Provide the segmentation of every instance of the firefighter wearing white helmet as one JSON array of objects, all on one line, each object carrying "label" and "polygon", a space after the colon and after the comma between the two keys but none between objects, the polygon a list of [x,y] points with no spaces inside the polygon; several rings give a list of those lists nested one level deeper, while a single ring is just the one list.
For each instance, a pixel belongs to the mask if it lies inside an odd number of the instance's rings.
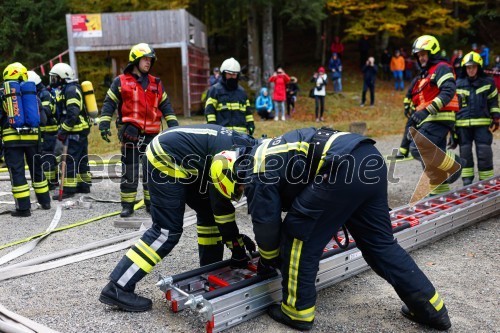
[{"label": "firefighter wearing white helmet", "polygon": [[[415,40],[412,47],[412,53],[420,65],[421,71],[413,80],[405,97],[405,103],[409,120],[407,126],[408,132],[412,126],[422,135],[420,137],[429,139],[433,144],[429,154],[434,154],[437,150],[446,151],[446,138],[449,132],[453,131],[455,123],[455,115],[458,110],[458,99],[456,93],[456,82],[453,70],[446,60],[440,57],[440,44],[434,36],[428,35],[422,35]],[[446,158],[437,158],[432,161],[432,165],[426,165],[426,173],[430,180],[430,195],[437,195],[450,190],[449,184],[456,180],[456,176],[446,179],[446,175],[454,174],[458,165],[463,162],[451,150],[447,152]],[[406,154],[410,153],[415,159],[424,162],[415,141],[410,141],[407,135],[403,138],[400,148],[400,152]]]},{"label": "firefighter wearing white helmet", "polygon": [[[39,125],[43,123],[43,119],[39,116],[40,102],[33,96],[34,88],[32,82],[26,83],[29,74],[25,66],[17,62],[9,65],[3,70],[4,89],[0,94],[0,99],[4,103],[0,103],[0,151],[3,145],[4,158],[10,175],[12,193],[15,201],[15,209],[10,214],[15,217],[27,217],[31,216],[30,187],[25,176],[25,163],[28,165],[33,187],[39,204],[44,209],[50,209],[50,200],[49,189],[43,173],[39,150]],[[20,93],[25,87],[30,88],[29,100],[23,99]]]},{"label": "firefighter wearing white helmet", "polygon": [[461,176],[464,185],[468,185],[474,181],[474,161],[472,149],[473,143],[476,148],[476,156],[479,180],[483,180],[494,176],[493,161],[493,153],[492,149],[493,133],[500,127],[500,109],[498,103],[498,92],[493,79],[485,75],[483,68],[483,60],[479,53],[471,52],[463,57],[461,77],[457,81],[457,92],[460,102],[460,109],[457,114],[456,127],[456,133],[458,137],[457,143],[459,146],[460,156],[466,160],[466,163],[462,170]]},{"label": "firefighter wearing white helmet", "polygon": [[[91,180],[90,171],[88,164],[88,137],[90,130],[89,120],[86,112],[82,89],[72,67],[65,63],[58,63],[52,67],[49,73],[50,83],[51,89],[55,89],[59,91],[56,97],[56,107],[59,111],[59,127],[56,138],[64,145],[68,147],[66,163],[66,174],[64,178],[63,188],[63,199],[71,197],[76,193],[90,193]],[[52,199],[58,199],[58,195],[54,195]]]},{"label": "firefighter wearing white helmet", "polygon": [[252,108],[245,91],[238,83],[241,67],[238,61],[233,58],[229,58],[224,61],[220,67],[221,76],[221,80],[210,88],[208,92],[208,97],[205,106],[205,115],[208,123],[217,124],[236,131],[253,135],[255,128]]},{"label": "firefighter wearing white helmet", "polygon": [[45,122],[42,121],[45,125],[40,126],[42,138],[42,164],[45,176],[48,182],[49,190],[53,190],[57,187],[58,183],[57,162],[55,156],[56,137],[59,127],[56,112],[55,98],[43,83],[39,75],[33,71],[28,71],[28,80],[36,83],[37,95],[41,102],[41,108],[40,113],[41,117],[46,118]]},{"label": "firefighter wearing white helmet", "polygon": [[[148,143],[160,132],[163,118],[169,127],[178,126],[178,122],[166,91],[159,77],[148,74],[156,61],[156,51],[149,45],[145,43],[139,43],[131,48],[129,55],[129,62],[122,74],[116,77],[108,90],[102,107],[99,128],[103,140],[110,142],[109,138],[111,134],[110,125],[114,112],[118,109],[118,116],[116,122],[121,148],[123,167],[122,179],[120,185],[120,191],[122,207],[121,217],[128,217],[134,213],[134,205],[137,193],[139,177],[139,162]],[[144,198],[147,212],[150,212],[150,199],[148,185],[144,176],[143,180]],[[136,87],[143,87],[137,90]]]}]

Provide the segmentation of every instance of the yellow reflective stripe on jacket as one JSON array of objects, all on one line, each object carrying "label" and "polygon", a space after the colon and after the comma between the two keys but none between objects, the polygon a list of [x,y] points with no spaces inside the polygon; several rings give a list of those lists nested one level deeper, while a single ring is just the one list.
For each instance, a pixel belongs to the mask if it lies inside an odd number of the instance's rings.
[{"label": "yellow reflective stripe on jacket", "polygon": [[177,117],[174,115],[167,115],[164,117],[166,121],[177,120]]},{"label": "yellow reflective stripe on jacket", "polygon": [[233,213],[225,215],[214,215],[215,222],[219,224],[221,224],[230,223],[235,221],[235,214],[233,211]]},{"label": "yellow reflective stripe on jacket", "polygon": [[261,257],[265,259],[273,259],[279,256],[280,251],[279,247],[276,249],[268,251],[266,251],[259,247],[258,251],[259,251]]},{"label": "yellow reflective stripe on jacket", "polygon": [[292,307],[294,307],[296,303],[297,297],[298,275],[299,271],[300,259],[302,249],[303,241],[296,239],[294,239],[291,250],[290,257],[290,261],[288,269],[288,282],[287,287],[288,295],[286,303]]},{"label": "yellow reflective stripe on jacket", "polygon": [[[117,96],[113,93],[111,89],[108,89],[107,94],[110,98],[111,99],[117,104],[119,103],[119,100]],[[121,88],[120,86],[120,90],[121,92]]]},{"label": "yellow reflective stripe on jacket", "polygon": [[440,311],[444,304],[444,301],[443,301],[438,293],[439,292],[435,292],[435,294],[429,301],[434,307],[437,310],[435,311]]},{"label": "yellow reflective stripe on jacket", "polygon": [[247,130],[247,128],[246,127],[234,126],[227,126],[226,128],[237,132],[246,134]]},{"label": "yellow reflective stripe on jacket", "polygon": [[215,99],[211,97],[209,97],[206,102],[205,108],[206,107],[209,105],[211,105],[215,108],[218,103],[219,102]]},{"label": "yellow reflective stripe on jacket", "polygon": [[241,104],[237,102],[233,103],[219,104],[217,104],[216,111],[228,110],[235,111],[244,111],[246,110],[246,106]]},{"label": "yellow reflective stripe on jacket", "polygon": [[340,132],[333,134],[328,140],[325,145],[321,156],[321,159],[315,172],[315,176],[317,174],[323,165],[325,160],[326,155],[331,146],[336,139],[341,136],[348,134],[351,134],[348,132]]},{"label": "yellow reflective stripe on jacket", "polygon": [[456,120],[456,126],[459,127],[479,126],[488,126],[492,123],[490,118],[472,118],[470,119],[462,119]]},{"label": "yellow reflective stripe on jacket", "polygon": [[302,152],[305,154],[307,154],[309,148],[309,144],[310,143],[301,141],[299,142],[293,142],[287,143],[280,145],[275,146],[267,149],[267,151],[266,155],[283,153],[291,151],[297,151]]},{"label": "yellow reflective stripe on jacket", "polygon": [[245,121],[248,122],[253,122],[254,120],[254,119],[253,115],[249,114],[251,115],[246,115],[245,117]]},{"label": "yellow reflective stripe on jacket", "polygon": [[451,79],[455,79],[454,78],[453,72],[452,74],[451,72],[446,74],[441,77],[440,78],[437,82],[437,84],[436,82],[438,89],[442,84],[443,82],[451,78]]},{"label": "yellow reflective stripe on jacket", "polygon": [[456,94],[461,95],[471,96],[470,95],[470,91],[469,90],[457,88],[456,90]]},{"label": "yellow reflective stripe on jacket", "polygon": [[174,164],[172,158],[165,153],[161,147],[156,137],[147,147],[146,151],[146,155],[150,163],[157,169],[167,175],[174,178],[188,178],[189,174]]},{"label": "yellow reflective stripe on jacket", "polygon": [[265,158],[267,154],[267,148],[269,144],[270,140],[266,142],[265,141],[258,147],[254,156],[254,164],[253,173],[265,172]]},{"label": "yellow reflective stripe on jacket", "polygon": [[159,103],[160,104],[165,101],[168,97],[167,93],[165,92],[163,92],[162,97]]},{"label": "yellow reflective stripe on jacket", "polygon": [[479,94],[490,89],[491,87],[491,85],[485,85],[477,89],[476,90],[476,94]]},{"label": "yellow reflective stripe on jacket", "polygon": [[207,116],[207,120],[208,122],[212,122],[216,121],[216,117],[215,114],[208,114]]},{"label": "yellow reflective stripe on jacket", "polygon": [[54,132],[58,131],[59,127],[59,125],[51,125],[47,126],[41,126],[40,128],[42,132]]},{"label": "yellow reflective stripe on jacket", "polygon": [[101,116],[100,119],[101,122],[107,122],[105,121],[109,122],[113,119],[112,118],[111,116]]},{"label": "yellow reflective stripe on jacket", "polygon": [[310,322],[314,320],[315,314],[315,306],[302,310],[298,310],[284,303],[282,303],[281,307],[282,311],[292,319],[294,320]]},{"label": "yellow reflective stripe on jacket", "polygon": [[449,111],[451,112],[438,112],[437,114],[433,115],[431,114],[421,122],[418,126],[419,127],[423,124],[427,122],[436,121],[450,121],[455,122],[456,117],[455,116],[455,112]]},{"label": "yellow reflective stripe on jacket", "polygon": [[498,94],[498,90],[496,88],[494,91],[490,93],[487,97],[487,99],[491,99],[495,98]]}]

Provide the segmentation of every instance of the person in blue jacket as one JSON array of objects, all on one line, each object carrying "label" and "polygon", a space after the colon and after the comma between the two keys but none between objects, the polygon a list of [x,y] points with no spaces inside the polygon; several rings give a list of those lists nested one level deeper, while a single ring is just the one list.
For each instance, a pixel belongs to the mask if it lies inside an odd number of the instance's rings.
[{"label": "person in blue jacket", "polygon": [[262,87],[259,95],[256,99],[255,105],[257,112],[261,118],[263,120],[273,119],[272,110],[273,112],[273,102],[270,96],[269,95],[268,90],[266,87]]}]

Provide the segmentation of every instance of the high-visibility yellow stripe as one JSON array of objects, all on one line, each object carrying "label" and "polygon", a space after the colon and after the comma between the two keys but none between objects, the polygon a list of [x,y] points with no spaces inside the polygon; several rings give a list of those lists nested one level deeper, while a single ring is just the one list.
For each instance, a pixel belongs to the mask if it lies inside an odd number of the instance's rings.
[{"label": "high-visibility yellow stripe", "polygon": [[40,128],[42,132],[54,132],[58,130],[59,129],[59,125],[51,125],[47,126],[41,126]]},{"label": "high-visibility yellow stripe", "polygon": [[498,94],[498,92],[496,88],[494,91],[490,93],[487,97],[487,99],[491,99],[495,98]]},{"label": "high-visibility yellow stripe", "polygon": [[206,102],[205,107],[210,106],[208,105],[212,105],[215,108],[217,106],[218,102],[217,100],[211,97],[209,97]]},{"label": "high-visibility yellow stripe", "polygon": [[281,307],[282,311],[293,320],[303,321],[310,322],[314,320],[315,314],[315,306],[302,310],[298,310],[282,302]]},{"label": "high-visibility yellow stripe", "polygon": [[465,89],[460,89],[458,88],[457,87],[456,92],[459,95],[463,95],[470,96],[470,91],[469,91]]},{"label": "high-visibility yellow stripe", "polygon": [[144,190],[144,199],[146,200],[150,200],[150,194],[148,190]]},{"label": "high-visibility yellow stripe", "polygon": [[493,169],[491,170],[479,171],[479,180],[484,180],[490,178],[494,176],[494,171]]},{"label": "high-visibility yellow stripe", "polygon": [[470,177],[474,176],[474,168],[472,167],[468,167],[466,168],[462,168],[461,173],[461,177]]},{"label": "high-visibility yellow stripe", "polygon": [[490,118],[472,118],[470,119],[460,119],[456,120],[456,126],[459,127],[479,126],[488,126],[492,123]]},{"label": "high-visibility yellow stripe", "polygon": [[216,117],[215,114],[208,114],[207,117],[207,121],[209,122],[216,121]]},{"label": "high-visibility yellow stripe", "polygon": [[148,257],[155,265],[160,261],[161,261],[161,257],[158,255],[156,251],[155,251],[148,245],[143,241],[141,240],[139,240],[135,245],[138,249]]},{"label": "high-visibility yellow stripe", "polygon": [[455,121],[455,112],[438,112],[437,114],[433,115],[432,114],[430,115],[421,122],[418,126],[419,127],[424,123],[432,121]]},{"label": "high-visibility yellow stripe", "polygon": [[235,213],[230,213],[232,214],[222,215],[214,215],[215,222],[221,224],[230,223],[235,221]]},{"label": "high-visibility yellow stripe", "polygon": [[200,234],[219,234],[219,228],[216,226],[197,226],[197,233]]},{"label": "high-visibility yellow stripe", "polygon": [[265,259],[273,259],[279,256],[280,249],[279,248],[279,247],[276,249],[268,251],[266,251],[259,247],[259,250],[258,248],[261,257]]},{"label": "high-visibility yellow stripe", "polygon": [[28,197],[30,196],[30,194],[29,190],[25,191],[15,192],[13,190],[13,195],[15,199],[18,199]]},{"label": "high-visibility yellow stripe", "polygon": [[435,311],[440,311],[444,304],[444,301],[443,301],[437,291],[435,294],[429,301],[434,307],[437,310]]},{"label": "high-visibility yellow stripe", "polygon": [[164,102],[168,97],[167,93],[165,92],[163,92],[162,97],[160,101],[160,104]]},{"label": "high-visibility yellow stripe", "polygon": [[247,130],[247,128],[246,127],[234,126],[227,126],[226,128],[237,132],[246,134]]},{"label": "high-visibility yellow stripe", "polygon": [[166,118],[165,119],[166,121],[177,120],[177,117],[174,115],[168,115],[164,117]]},{"label": "high-visibility yellow stripe", "polygon": [[448,73],[444,75],[437,81],[437,87],[439,88],[446,80],[450,79],[454,79],[453,73]]},{"label": "high-visibility yellow stripe", "polygon": [[66,105],[74,104],[78,106],[81,110],[81,99],[75,98],[70,98],[72,99],[68,99]]},{"label": "high-visibility yellow stripe", "polygon": [[455,154],[451,151],[446,151],[446,153],[445,157],[442,162],[438,167],[438,169],[445,171],[447,171],[451,169],[452,168],[455,161]]},{"label": "high-visibility yellow stripe", "polygon": [[108,95],[114,102],[118,104],[119,103],[119,99],[118,98],[113,92],[111,89],[108,89],[107,93],[107,97]]},{"label": "high-visibility yellow stripe", "polygon": [[338,132],[334,134],[328,139],[328,140],[325,145],[321,156],[321,159],[316,170],[315,169],[315,174],[317,174],[323,165],[325,160],[326,155],[331,146],[335,140],[341,136],[346,135],[351,133],[347,132]]},{"label": "high-visibility yellow stripe", "polygon": [[214,237],[202,237],[198,236],[198,244],[201,245],[218,245],[222,240],[222,236]]},{"label": "high-visibility yellow stripe", "polygon": [[63,186],[66,187],[75,187],[75,189],[77,185],[77,181],[76,178],[71,178],[67,177],[63,179],[65,180],[64,181]]},{"label": "high-visibility yellow stripe", "polygon": [[147,273],[148,273],[152,270],[153,266],[149,263],[132,249],[128,249],[130,250],[125,255],[141,269]]},{"label": "high-visibility yellow stripe", "polygon": [[444,184],[436,185],[430,184],[431,194],[435,195],[444,193],[449,191],[450,189],[450,188],[449,184],[445,183]]},{"label": "high-visibility yellow stripe", "polygon": [[291,250],[288,277],[288,297],[285,303],[293,307],[295,306],[297,293],[298,277],[299,268],[301,252],[303,243],[302,240],[294,239]]},{"label": "high-visibility yellow stripe", "polygon": [[265,160],[267,148],[269,144],[270,140],[269,141],[265,141],[258,147],[254,156],[254,158],[255,158],[253,171],[254,173],[265,172]]},{"label": "high-visibility yellow stripe", "polygon": [[199,170],[195,169],[187,169],[183,167],[176,164],[174,159],[165,152],[162,147],[159,141],[159,140],[154,139],[152,142],[151,146],[151,150],[154,155],[161,160],[162,164],[167,165],[167,166],[180,172],[182,172],[186,174],[186,176],[190,174],[193,175],[197,175]]},{"label": "high-visibility yellow stripe", "polygon": [[245,121],[248,122],[253,122],[254,120],[254,119],[253,115],[246,115],[245,117]]},{"label": "high-visibility yellow stripe", "polygon": [[101,116],[100,118],[100,122],[110,122],[112,119],[112,117],[110,116]]},{"label": "high-visibility yellow stripe", "polygon": [[479,94],[485,91],[488,91],[491,87],[491,85],[485,85],[477,89],[476,90],[476,94]]},{"label": "high-visibility yellow stripe", "polygon": [[121,201],[124,202],[131,203],[135,202],[137,192],[120,192]]}]

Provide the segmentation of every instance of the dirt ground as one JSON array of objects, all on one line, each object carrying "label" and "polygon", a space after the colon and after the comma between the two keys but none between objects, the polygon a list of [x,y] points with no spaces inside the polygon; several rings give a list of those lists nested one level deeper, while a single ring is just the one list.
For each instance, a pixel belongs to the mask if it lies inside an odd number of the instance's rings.
[{"label": "dirt ground", "polygon": [[[162,292],[155,285],[159,274],[172,275],[196,268],[198,263],[195,226],[186,227],[179,245],[151,273],[138,284],[137,293],[153,299],[153,310],[143,313],[126,313],[105,306],[97,301],[100,291],[106,283],[108,275],[125,252],[124,250],[42,272],[0,281],[0,304],[12,311],[60,332],[204,332],[204,323],[190,310],[175,314],[171,312]],[[449,310],[452,323],[452,332],[500,332],[500,270],[499,229],[500,216],[485,220],[410,253],[416,262],[428,276],[444,299]],[[433,331],[403,318],[399,312],[402,304],[391,286],[370,270],[318,292],[317,313],[313,332],[428,332]],[[114,227],[115,216],[52,234],[44,240],[31,252],[0,267],[6,266],[59,251],[76,247],[133,231]],[[45,231],[56,211],[55,205],[50,211],[34,210],[31,218],[13,218],[8,215],[0,215],[0,246]],[[389,184],[389,197],[391,208],[407,204],[421,173],[421,167],[415,160],[396,164],[395,177],[400,181]],[[93,203],[90,208],[63,209],[59,226],[65,226],[119,210],[119,203]],[[290,332],[292,331],[263,315],[226,331],[228,332]],[[105,180],[94,185],[91,192],[99,198],[119,200],[118,183]],[[244,206],[237,210],[237,222],[244,233],[252,234],[251,223]],[[399,136],[378,139],[377,146],[384,155],[399,145]],[[495,141],[494,146],[496,176],[500,173],[500,152]],[[1,181],[0,192],[9,192],[10,182]],[[0,250],[0,257],[19,247],[15,246]],[[13,205],[0,203],[0,211],[12,209]],[[0,197],[0,201],[13,201],[8,193]],[[137,217],[147,217],[143,209],[136,212]],[[453,185],[459,188],[460,181]]]}]

